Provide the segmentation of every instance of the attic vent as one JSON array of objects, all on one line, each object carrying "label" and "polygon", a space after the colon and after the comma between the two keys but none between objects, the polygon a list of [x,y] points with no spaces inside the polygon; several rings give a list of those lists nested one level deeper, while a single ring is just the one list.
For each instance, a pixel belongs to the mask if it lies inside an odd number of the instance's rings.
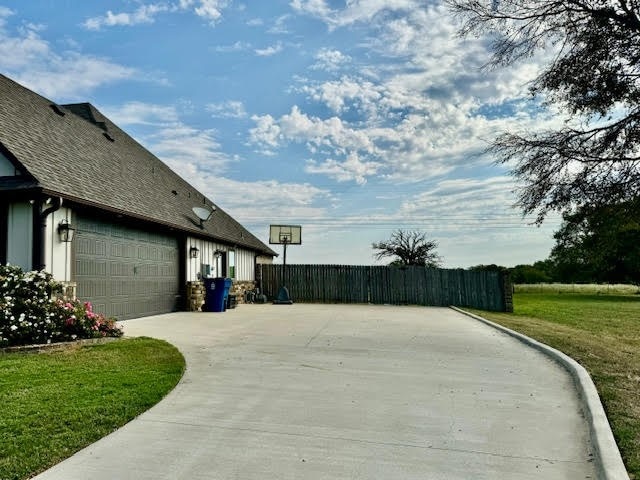
[{"label": "attic vent", "polygon": [[175,190],[172,190],[171,192],[172,194],[177,196],[178,194],[179,193]]},{"label": "attic vent", "polygon": [[50,104],[50,108],[58,115],[61,116],[65,116],[65,112],[56,104],[52,104],[54,103]]},{"label": "attic vent", "polygon": [[104,137],[108,139],[109,141],[113,142],[116,140],[107,132],[103,132]]}]

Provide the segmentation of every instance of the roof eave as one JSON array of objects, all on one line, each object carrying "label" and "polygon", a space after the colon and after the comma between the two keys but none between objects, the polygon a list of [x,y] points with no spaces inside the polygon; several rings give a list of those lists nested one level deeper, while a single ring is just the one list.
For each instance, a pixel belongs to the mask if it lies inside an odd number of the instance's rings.
[{"label": "roof eave", "polygon": [[199,228],[194,223],[194,228],[192,229],[167,221],[162,221],[151,217],[104,205],[103,204],[49,189],[41,189],[39,190],[43,195],[58,196],[70,202],[81,205],[112,213],[133,219],[140,220],[150,223],[163,226],[173,230],[196,236],[201,238],[208,239],[231,245],[236,245],[270,256],[278,256],[275,252],[257,248],[244,242],[230,240],[219,237]]}]

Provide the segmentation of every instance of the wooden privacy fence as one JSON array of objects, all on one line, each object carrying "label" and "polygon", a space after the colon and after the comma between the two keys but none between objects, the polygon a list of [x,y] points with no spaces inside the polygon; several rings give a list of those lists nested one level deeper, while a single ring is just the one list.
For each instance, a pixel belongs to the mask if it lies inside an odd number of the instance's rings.
[{"label": "wooden privacy fence", "polygon": [[[292,299],[297,302],[322,303],[361,303],[407,305],[446,306],[451,305],[497,311],[512,311],[512,289],[507,275],[493,271],[473,271],[458,269],[440,269],[420,267],[360,266],[324,265],[294,265],[286,265],[286,284]],[[274,299],[283,283],[283,265],[257,265],[256,277],[264,294]]]}]

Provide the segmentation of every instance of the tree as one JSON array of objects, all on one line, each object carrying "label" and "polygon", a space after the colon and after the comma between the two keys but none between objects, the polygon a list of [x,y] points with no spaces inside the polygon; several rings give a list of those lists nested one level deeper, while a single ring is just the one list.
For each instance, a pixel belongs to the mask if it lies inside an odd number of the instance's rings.
[{"label": "tree", "polygon": [[510,270],[511,275],[511,279],[514,284],[525,284],[548,283],[552,281],[552,278],[545,269],[544,262],[536,262],[532,265],[527,265],[525,264],[517,265]]},{"label": "tree", "polygon": [[399,229],[393,232],[389,240],[372,244],[372,248],[379,251],[373,255],[378,261],[386,257],[397,257],[391,264],[393,265],[438,267],[441,262],[441,258],[436,252],[437,242],[432,240],[427,240],[426,234],[418,231],[406,231]]},{"label": "tree", "polygon": [[463,36],[489,34],[493,36],[493,56],[488,65],[495,67],[509,65],[548,47],[556,50],[553,59],[531,85],[531,93],[564,110],[568,116],[565,126],[559,129],[534,133],[504,133],[497,138],[489,149],[499,163],[514,165],[512,173],[522,184],[517,202],[526,214],[535,213],[540,224],[550,211],[566,212],[580,206],[623,202],[640,197],[640,1],[630,0],[446,0],[452,10],[465,19],[460,32]]},{"label": "tree", "polygon": [[560,281],[571,282],[640,283],[640,210],[640,199],[636,201],[598,207],[582,207],[574,212],[565,214],[561,227],[554,235],[556,243],[552,250],[550,257],[554,264]]}]

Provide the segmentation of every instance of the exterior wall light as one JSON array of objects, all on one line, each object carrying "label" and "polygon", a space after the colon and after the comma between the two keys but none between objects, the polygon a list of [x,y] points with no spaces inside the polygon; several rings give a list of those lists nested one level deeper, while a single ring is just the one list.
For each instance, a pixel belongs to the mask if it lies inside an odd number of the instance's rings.
[{"label": "exterior wall light", "polygon": [[58,231],[59,237],[61,242],[72,242],[74,236],[75,230],[67,220],[62,220],[58,226]]},{"label": "exterior wall light", "polygon": [[199,254],[199,249],[195,246],[191,246],[189,251],[190,257],[191,258],[198,258]]}]

